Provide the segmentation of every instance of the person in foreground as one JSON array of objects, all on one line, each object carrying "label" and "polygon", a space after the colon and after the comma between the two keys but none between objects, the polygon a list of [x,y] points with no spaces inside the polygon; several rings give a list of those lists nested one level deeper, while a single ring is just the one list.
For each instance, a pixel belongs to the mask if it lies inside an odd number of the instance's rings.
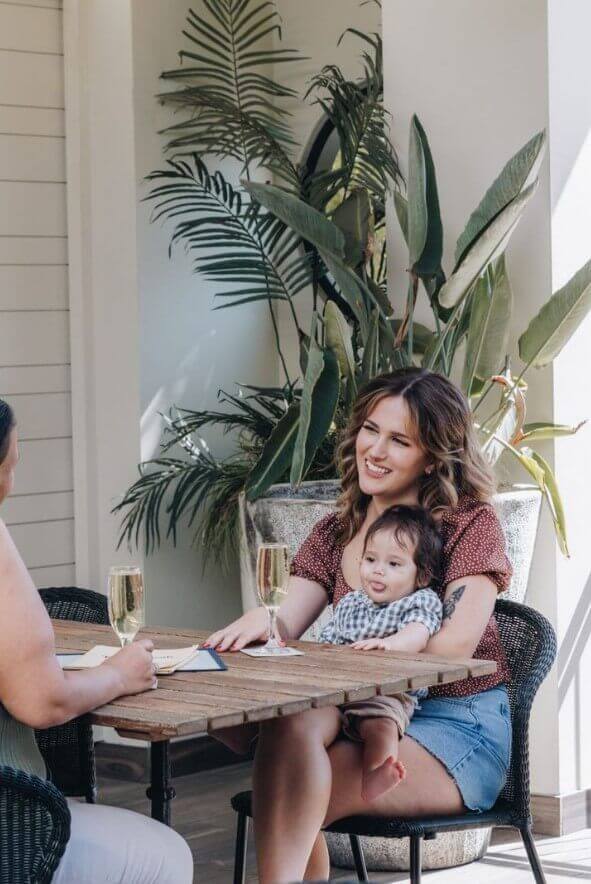
[{"label": "person in foreground", "polygon": [[[33,728],[43,729],[65,723],[122,695],[137,694],[156,686],[151,641],[139,640],[126,647],[96,669],[78,672],[63,672],[56,657],[53,630],[47,612],[3,521],[0,518],[0,622],[5,625],[0,632],[0,763],[46,779],[47,771],[35,740]],[[193,864],[190,850],[182,838],[166,826],[136,813],[114,807],[90,805],[68,799],[71,816],[71,836],[64,855],[52,879],[52,884],[124,884],[190,884],[193,879]],[[0,399],[0,503],[11,493],[18,456],[17,431],[11,407]]]},{"label": "person in foreground", "polygon": [[[319,641],[337,644],[350,644],[357,650],[383,650],[420,652],[441,625],[442,606],[437,594],[427,586],[438,578],[441,543],[434,521],[423,508],[400,505],[388,508],[369,526],[365,538],[360,570],[362,589],[347,593],[336,608],[334,619],[320,632]],[[427,696],[427,690],[353,701],[342,707],[344,735],[363,744],[363,767],[361,793],[363,800],[371,800],[397,785],[405,776],[405,766],[398,760],[398,743],[417,707],[419,697]]]},{"label": "person in foreground", "polygon": [[[341,721],[339,709],[322,708],[266,722],[260,727],[253,774],[253,812],[260,884],[329,877],[329,858],[322,827],[351,814],[406,816],[462,813],[466,808],[482,812],[493,805],[505,781],[510,761],[511,725],[506,683],[511,679],[493,612],[497,593],[509,585],[511,573],[501,528],[490,501],[495,490],[492,474],[478,447],[467,402],[455,385],[439,374],[415,367],[373,378],[359,394],[337,455],[342,486],[337,512],[320,519],[294,558],[288,595],[279,612],[279,626],[284,639],[298,638],[330,602],[336,607],[360,582],[360,561],[368,527],[387,507],[403,504],[424,506],[437,521],[443,544],[443,576],[438,591],[443,604],[442,626],[427,642],[425,651],[450,659],[476,657],[496,660],[497,673],[431,688],[400,741],[398,756],[407,773],[398,786],[372,799],[362,795],[363,746],[350,740],[337,740]],[[234,651],[266,637],[268,622],[264,609],[255,609],[209,637],[209,646]],[[253,729],[227,732],[221,738],[235,749],[245,748],[253,737]]]}]

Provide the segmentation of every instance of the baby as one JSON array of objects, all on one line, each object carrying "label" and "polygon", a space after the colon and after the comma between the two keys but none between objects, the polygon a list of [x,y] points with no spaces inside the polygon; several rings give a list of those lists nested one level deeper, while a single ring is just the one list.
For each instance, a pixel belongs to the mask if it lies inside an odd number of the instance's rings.
[{"label": "baby", "polygon": [[[442,605],[436,593],[427,586],[438,581],[440,575],[441,541],[434,522],[426,510],[417,506],[398,505],[388,509],[367,529],[360,568],[362,589],[349,592],[336,606],[333,619],[321,632],[319,641],[335,644],[349,644],[360,650],[378,649],[417,652],[423,650],[429,638],[441,627]],[[422,691],[417,693],[400,693],[390,697],[382,695],[342,706],[344,734],[363,743],[362,797],[369,802],[399,783],[405,776],[404,766],[397,760],[399,739],[404,734]]]}]

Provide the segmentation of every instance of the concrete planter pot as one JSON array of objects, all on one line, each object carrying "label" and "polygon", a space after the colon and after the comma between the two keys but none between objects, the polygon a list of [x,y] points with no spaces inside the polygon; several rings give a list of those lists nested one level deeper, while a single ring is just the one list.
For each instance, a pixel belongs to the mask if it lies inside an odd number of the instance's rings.
[{"label": "concrete planter pot", "polygon": [[[265,497],[249,504],[242,496],[240,503],[240,556],[242,600],[245,611],[257,605],[255,574],[257,545],[262,542],[285,542],[293,555],[319,519],[334,510],[339,486],[338,481],[304,482],[298,491],[292,491],[290,485],[273,485]],[[528,488],[503,490],[495,496],[494,505],[505,534],[508,554],[514,570],[511,586],[502,596],[522,603],[525,599],[538,522],[541,499],[540,491]],[[460,865],[479,859],[487,852],[490,836],[490,828],[442,834],[423,845],[423,869],[436,869]],[[367,866],[371,871],[409,869],[408,840],[373,839],[362,839]],[[329,835],[329,848],[333,865],[353,868],[348,836]],[[332,616],[328,608],[302,637],[307,640],[316,640],[321,628]]]}]

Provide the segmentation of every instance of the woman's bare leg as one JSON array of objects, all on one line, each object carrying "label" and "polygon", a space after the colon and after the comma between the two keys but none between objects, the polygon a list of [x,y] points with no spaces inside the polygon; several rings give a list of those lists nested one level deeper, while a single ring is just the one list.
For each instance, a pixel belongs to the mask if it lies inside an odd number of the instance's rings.
[{"label": "woman's bare leg", "polygon": [[[404,736],[399,745],[399,760],[405,765],[406,777],[397,787],[371,802],[364,801],[361,794],[363,748],[360,744],[341,740],[329,749],[333,785],[325,825],[353,814],[381,815],[406,817],[427,814],[458,814],[465,811],[463,801],[455,783],[442,764],[412,738]],[[318,868],[322,869],[326,849],[321,833],[315,843],[309,861],[305,877],[309,880],[308,870],[315,872]]]},{"label": "woman's bare leg", "polygon": [[328,848],[324,834],[319,832],[313,847],[305,872],[303,881],[321,881],[328,880],[330,876],[330,860]]},{"label": "woman's bare leg", "polygon": [[399,758],[406,770],[406,776],[395,789],[386,792],[372,801],[364,801],[361,795],[362,773],[362,746],[348,741],[339,742],[330,748],[329,753],[332,770],[332,790],[326,820],[326,824],[353,814],[361,814],[408,817],[412,816],[462,813],[465,809],[460,793],[451,776],[440,762],[412,738],[404,736],[399,745]]},{"label": "woman's bare leg", "polygon": [[255,758],[253,777],[253,814],[259,878],[260,884],[281,884],[302,879],[316,838],[327,810],[331,793],[331,764],[326,750],[335,740],[341,725],[340,711],[334,707],[326,707],[262,723]]}]

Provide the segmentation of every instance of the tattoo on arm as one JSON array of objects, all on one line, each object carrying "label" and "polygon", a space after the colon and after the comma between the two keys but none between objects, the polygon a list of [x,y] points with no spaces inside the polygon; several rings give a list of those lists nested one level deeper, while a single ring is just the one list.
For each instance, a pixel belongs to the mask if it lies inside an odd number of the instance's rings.
[{"label": "tattoo on arm", "polygon": [[443,602],[443,620],[447,619],[451,619],[456,607],[466,588],[466,585],[461,585],[453,590],[449,598]]}]

